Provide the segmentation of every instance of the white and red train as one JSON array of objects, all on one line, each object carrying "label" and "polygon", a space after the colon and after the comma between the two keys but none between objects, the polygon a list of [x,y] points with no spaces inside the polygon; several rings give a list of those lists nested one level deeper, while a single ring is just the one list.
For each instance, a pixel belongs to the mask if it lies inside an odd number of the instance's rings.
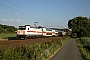
[{"label": "white and red train", "polygon": [[58,36],[59,34],[58,35],[59,32],[53,29],[47,28],[39,28],[31,27],[30,25],[26,25],[24,26],[19,26],[18,30],[17,31],[17,38],[20,39],[32,38],[39,37],[46,37],[49,36],[47,37],[54,36]]}]

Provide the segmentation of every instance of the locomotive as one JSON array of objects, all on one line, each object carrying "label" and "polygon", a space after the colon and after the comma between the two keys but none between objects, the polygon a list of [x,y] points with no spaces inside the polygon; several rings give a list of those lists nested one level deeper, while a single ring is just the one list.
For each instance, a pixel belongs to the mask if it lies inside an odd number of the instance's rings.
[{"label": "locomotive", "polygon": [[17,38],[20,39],[32,38],[41,37],[47,37],[54,36],[58,36],[58,32],[56,30],[48,28],[44,28],[43,26],[43,28],[31,27],[30,25],[26,25],[24,26],[19,26],[18,30],[17,31]]}]

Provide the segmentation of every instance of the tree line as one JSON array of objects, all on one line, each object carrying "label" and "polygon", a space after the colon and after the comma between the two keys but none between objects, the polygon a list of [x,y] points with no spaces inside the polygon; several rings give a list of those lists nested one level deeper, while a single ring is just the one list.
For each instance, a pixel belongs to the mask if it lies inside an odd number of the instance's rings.
[{"label": "tree line", "polygon": [[86,17],[78,16],[79,17],[74,17],[74,18],[69,20],[68,23],[68,28],[71,29],[72,33],[71,36],[76,37],[81,37],[90,36],[90,18]]},{"label": "tree line", "polygon": [[13,26],[4,25],[0,24],[0,33],[16,33],[14,32],[18,29]]}]

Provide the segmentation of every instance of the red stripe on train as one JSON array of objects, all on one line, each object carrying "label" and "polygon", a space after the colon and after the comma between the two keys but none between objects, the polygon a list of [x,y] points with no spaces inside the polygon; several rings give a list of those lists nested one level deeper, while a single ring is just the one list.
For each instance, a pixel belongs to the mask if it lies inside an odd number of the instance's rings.
[{"label": "red stripe on train", "polygon": [[[39,33],[45,33],[49,35],[53,34],[51,33],[55,33],[56,32],[45,32],[33,31],[26,31],[28,32]],[[58,33],[56,33],[56,34],[57,34]]]},{"label": "red stripe on train", "polygon": [[29,32],[37,32],[35,31],[26,31]]},{"label": "red stripe on train", "polygon": [[43,32],[35,31],[26,31],[29,32],[37,33],[41,33]]}]

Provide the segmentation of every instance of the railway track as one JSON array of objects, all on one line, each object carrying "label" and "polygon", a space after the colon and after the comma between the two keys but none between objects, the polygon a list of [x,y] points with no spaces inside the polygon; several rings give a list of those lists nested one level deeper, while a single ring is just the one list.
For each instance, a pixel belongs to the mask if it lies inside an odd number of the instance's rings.
[{"label": "railway track", "polygon": [[31,45],[37,43],[45,42],[50,40],[54,40],[62,38],[60,37],[49,37],[45,38],[37,38],[33,39],[21,40],[10,40],[4,41],[0,41],[0,46],[3,47],[11,47],[24,45]]}]

